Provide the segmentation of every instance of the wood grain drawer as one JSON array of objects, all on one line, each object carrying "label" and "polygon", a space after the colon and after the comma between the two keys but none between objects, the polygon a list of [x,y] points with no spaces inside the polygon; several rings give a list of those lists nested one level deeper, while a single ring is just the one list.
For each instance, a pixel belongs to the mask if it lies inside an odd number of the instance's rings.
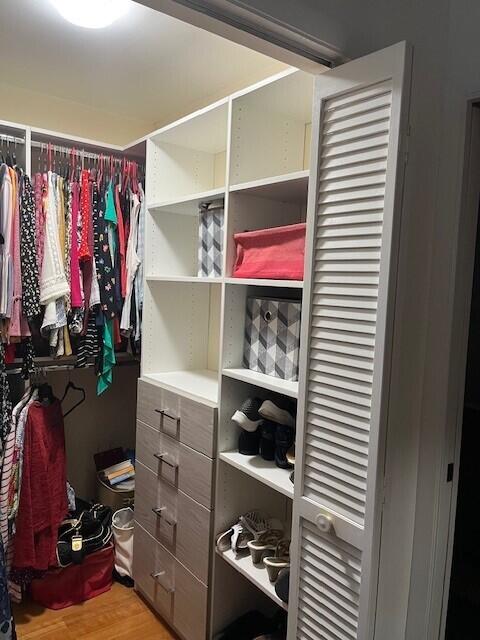
[{"label": "wood grain drawer", "polygon": [[144,529],[154,537],[204,584],[208,584],[208,572],[209,564],[211,512],[179,490],[158,478],[153,472],[138,461],[136,469],[136,485],[135,518]]},{"label": "wood grain drawer", "polygon": [[140,379],[138,388],[137,418],[152,427],[178,440],[196,450],[208,456],[213,458],[215,453],[215,434],[217,415],[217,410],[141,380]]},{"label": "wood grain drawer", "polygon": [[137,422],[137,435],[136,454],[137,460],[143,464],[159,477],[179,489],[202,505],[210,509],[212,505],[213,460],[168,436],[141,422]]},{"label": "wood grain drawer", "polygon": [[149,601],[157,612],[168,622],[187,640],[205,640],[207,629],[207,588],[160,544],[145,531],[137,522],[135,526],[134,549],[134,561],[133,565],[135,586]]},{"label": "wood grain drawer", "polygon": [[145,423],[150,425],[158,430],[160,427],[161,414],[158,412],[162,409],[161,390],[160,388],[139,379],[138,383],[137,406],[137,418]]},{"label": "wood grain drawer", "polygon": [[208,589],[199,581],[177,561],[176,563],[175,586],[175,599],[173,623],[174,628],[187,640],[205,640],[207,634]]}]

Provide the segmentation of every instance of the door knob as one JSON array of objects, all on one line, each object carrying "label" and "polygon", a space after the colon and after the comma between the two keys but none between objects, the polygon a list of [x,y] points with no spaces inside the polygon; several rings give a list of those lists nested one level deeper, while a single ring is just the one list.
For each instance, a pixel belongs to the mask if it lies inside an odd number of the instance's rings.
[{"label": "door knob", "polygon": [[332,529],[333,525],[333,518],[329,515],[321,513],[316,518],[316,524],[319,529],[322,533],[328,533]]}]

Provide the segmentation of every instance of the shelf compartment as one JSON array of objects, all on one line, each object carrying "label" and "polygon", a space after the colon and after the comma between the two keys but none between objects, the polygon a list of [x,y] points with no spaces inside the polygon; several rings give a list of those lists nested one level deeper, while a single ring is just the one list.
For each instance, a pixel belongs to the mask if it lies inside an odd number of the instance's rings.
[{"label": "shelf compartment", "polygon": [[[170,276],[192,278],[196,278],[199,271],[200,221],[198,203],[210,201],[203,198],[197,198],[189,202],[190,215],[186,215],[186,208],[179,211],[177,206],[169,207],[168,205],[152,210],[148,209],[146,220],[146,235],[148,250],[146,254],[146,272],[150,278]],[[218,259],[220,263],[220,270],[223,270],[223,251],[218,251]],[[223,248],[225,231],[222,227],[221,238]],[[210,280],[215,281],[219,278],[211,277]],[[180,207],[186,207],[185,202]],[[223,210],[220,214],[224,218]]]},{"label": "shelf compartment", "polygon": [[[302,172],[291,174],[298,177],[285,176],[277,177],[275,183],[268,180],[260,180],[242,185],[238,185],[230,190],[227,223],[226,259],[225,276],[233,277],[237,251],[234,239],[235,234],[243,232],[247,229],[251,231],[268,229],[306,222],[308,181],[308,172]],[[259,280],[264,280],[260,275]]]},{"label": "shelf compartment", "polygon": [[309,170],[301,170],[296,172],[274,176],[230,186],[230,192],[235,193],[242,193],[268,199],[277,200],[281,202],[287,202],[302,203],[306,202],[308,193]]},{"label": "shelf compartment", "polygon": [[225,188],[221,187],[200,193],[193,194],[170,200],[148,204],[147,207],[150,211],[158,214],[164,212],[193,216],[198,215],[199,205],[202,203],[224,198],[225,194]]},{"label": "shelf compartment", "polygon": [[176,391],[190,393],[215,405],[218,401],[217,380],[217,372],[219,368],[220,316],[222,293],[222,286],[218,283],[162,281],[152,281],[146,280],[145,291],[143,333],[145,344],[149,346],[142,354],[142,377],[152,376],[151,381],[174,387]]},{"label": "shelf compartment", "polygon": [[230,173],[230,184],[236,184],[306,170],[309,164],[313,90],[313,79],[311,75],[300,71],[296,71],[243,95],[234,96],[232,103],[232,139]]},{"label": "shelf compartment", "polygon": [[228,100],[225,99],[161,129],[151,135],[147,143],[147,165],[148,175],[146,199],[148,203],[176,206],[191,199],[193,194],[201,195],[206,191],[211,198],[210,192],[225,188],[226,180],[226,158],[228,115]]},{"label": "shelf compartment", "polygon": [[225,284],[224,293],[223,345],[222,354],[222,375],[271,391],[294,398],[298,398],[298,381],[287,380],[245,368],[243,363],[247,299],[250,297],[280,299],[295,302],[301,301],[303,292],[302,288],[294,288],[257,286],[250,284]]},{"label": "shelf compartment", "polygon": [[201,402],[213,407],[218,406],[218,372],[211,370],[186,370],[182,371],[169,371],[161,373],[153,373],[145,374],[141,377],[146,381],[157,385],[168,390]]},{"label": "shelf compartment", "polygon": [[294,398],[298,398],[298,382],[289,381],[244,368],[225,368],[221,371],[223,375],[231,378],[257,386],[274,392]]},{"label": "shelf compartment", "polygon": [[231,277],[223,279],[226,284],[268,287],[289,288],[302,289],[304,285],[304,281],[292,280],[282,280],[238,278]]},{"label": "shelf compartment", "polygon": [[152,282],[166,282],[189,283],[218,284],[222,282],[221,278],[206,277],[194,276],[186,276],[164,275],[147,275],[145,280]]},{"label": "shelf compartment", "polygon": [[231,549],[224,552],[217,551],[217,554],[270,598],[279,606],[288,611],[288,605],[282,601],[276,594],[274,586],[269,582],[267,571],[263,566],[256,566],[252,563],[250,555],[244,556],[237,556]]},{"label": "shelf compartment", "polygon": [[226,463],[231,465],[263,483],[281,493],[289,498],[293,498],[294,486],[290,479],[291,470],[282,469],[276,466],[274,462],[265,461],[259,455],[253,456],[247,456],[242,454],[237,451],[227,451],[219,454],[219,458]]}]

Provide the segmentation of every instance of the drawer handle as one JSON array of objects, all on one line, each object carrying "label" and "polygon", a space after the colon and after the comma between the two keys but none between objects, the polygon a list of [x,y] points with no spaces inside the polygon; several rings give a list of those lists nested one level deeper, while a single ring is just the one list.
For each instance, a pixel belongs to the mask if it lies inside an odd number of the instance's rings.
[{"label": "drawer handle", "polygon": [[164,457],[168,455],[168,451],[163,453],[155,453],[153,454],[155,458],[161,462],[166,464],[174,469],[178,469],[178,464],[169,461]]},{"label": "drawer handle", "polygon": [[177,523],[175,520],[171,520],[166,518],[163,514],[164,511],[166,511],[166,507],[162,507],[158,508],[153,507],[152,510],[155,514],[158,517],[163,519],[168,525],[172,527],[176,527]]},{"label": "drawer handle", "polygon": [[165,571],[161,571],[159,572],[151,572],[150,576],[164,591],[170,594],[174,593],[175,590],[174,587],[167,587],[157,579],[165,575],[166,573]]},{"label": "drawer handle", "polygon": [[178,426],[179,422],[180,424],[180,419],[178,416],[174,416],[165,411],[166,410],[155,409],[155,411],[163,417],[166,417],[176,422]]}]

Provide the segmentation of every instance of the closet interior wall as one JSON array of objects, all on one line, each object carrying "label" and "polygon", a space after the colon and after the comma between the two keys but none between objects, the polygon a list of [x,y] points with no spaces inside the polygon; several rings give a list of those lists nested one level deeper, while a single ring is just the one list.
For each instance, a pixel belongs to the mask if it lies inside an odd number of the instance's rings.
[{"label": "closet interior wall", "polygon": [[[139,360],[127,353],[118,355],[118,362],[114,369],[112,387],[103,395],[97,396],[96,386],[97,380],[92,368],[75,369],[72,363],[75,358],[61,359],[39,358],[37,363],[40,367],[46,365],[42,378],[51,385],[55,396],[61,398],[69,380],[86,391],[86,401],[65,418],[65,430],[68,478],[78,496],[88,499],[94,499],[96,495],[96,475],[93,454],[115,447],[135,448],[136,385],[140,368]],[[9,146],[17,159],[17,163],[29,176],[46,170],[47,150],[48,143],[53,145],[52,162],[58,166],[67,166],[70,158],[59,148],[76,149],[79,153],[78,164],[82,163],[82,150],[89,154],[102,154],[107,159],[111,156],[133,160],[144,166],[145,160],[145,143],[141,142],[125,148],[45,130],[0,121],[0,138],[10,139]],[[17,374],[8,376],[15,401],[21,397],[26,383]],[[75,402],[76,398],[73,394],[65,400],[65,412]],[[94,159],[84,158],[85,169],[94,165]]]}]

